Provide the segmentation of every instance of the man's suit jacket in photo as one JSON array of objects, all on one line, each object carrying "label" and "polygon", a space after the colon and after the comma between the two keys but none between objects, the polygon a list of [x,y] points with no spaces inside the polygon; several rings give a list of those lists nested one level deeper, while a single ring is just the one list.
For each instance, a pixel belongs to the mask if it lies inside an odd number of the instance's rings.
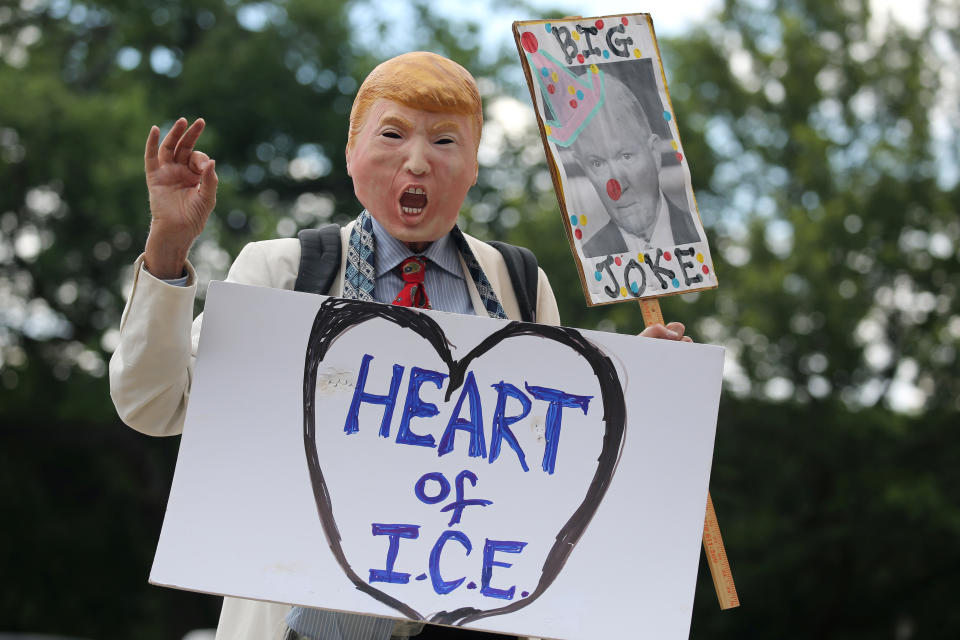
[{"label": "man's suit jacket in photo", "polygon": [[[628,251],[628,247],[619,227],[612,220],[582,244],[584,257],[591,258],[624,253]],[[670,223],[675,246],[699,242],[701,238],[697,230],[690,213],[676,205],[668,198],[664,196],[670,219]]]}]

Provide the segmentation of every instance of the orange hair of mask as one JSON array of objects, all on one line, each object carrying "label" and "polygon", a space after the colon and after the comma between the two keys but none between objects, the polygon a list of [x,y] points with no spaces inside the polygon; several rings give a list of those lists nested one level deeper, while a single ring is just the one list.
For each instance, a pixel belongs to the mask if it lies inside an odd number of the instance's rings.
[{"label": "orange hair of mask", "polygon": [[430,52],[411,52],[393,58],[382,63],[372,70],[359,88],[351,110],[347,149],[351,148],[364,125],[371,107],[380,99],[392,100],[404,106],[434,113],[449,113],[470,116],[475,142],[479,146],[483,120],[481,98],[476,82],[471,74],[459,64],[441,56]]}]

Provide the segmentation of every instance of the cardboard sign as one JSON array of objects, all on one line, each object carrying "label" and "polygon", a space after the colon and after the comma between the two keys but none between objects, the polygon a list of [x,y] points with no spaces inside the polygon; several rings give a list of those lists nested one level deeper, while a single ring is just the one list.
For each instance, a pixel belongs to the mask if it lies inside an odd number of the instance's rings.
[{"label": "cardboard sign", "polygon": [[412,309],[225,283],[210,284],[196,369],[179,459],[151,577],[152,583],[213,593],[549,638],[590,639],[629,632],[640,637],[685,638],[689,630],[722,373],[722,348]]},{"label": "cardboard sign", "polygon": [[708,289],[718,285],[691,184],[690,174],[671,105],[652,23],[648,13],[572,20],[516,22],[513,30],[534,104],[549,167],[571,245],[589,306]]}]

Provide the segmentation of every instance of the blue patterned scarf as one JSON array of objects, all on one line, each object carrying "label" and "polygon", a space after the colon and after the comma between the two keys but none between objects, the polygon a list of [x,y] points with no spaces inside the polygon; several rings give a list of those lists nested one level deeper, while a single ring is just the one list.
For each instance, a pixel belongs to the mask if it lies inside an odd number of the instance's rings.
[{"label": "blue patterned scarf", "polygon": [[[365,209],[356,220],[349,239],[343,291],[344,298],[375,302],[373,295],[375,283],[375,252],[372,217]],[[451,232],[454,242],[462,256],[489,316],[502,319],[508,319],[492,287],[458,226],[454,226]]]}]

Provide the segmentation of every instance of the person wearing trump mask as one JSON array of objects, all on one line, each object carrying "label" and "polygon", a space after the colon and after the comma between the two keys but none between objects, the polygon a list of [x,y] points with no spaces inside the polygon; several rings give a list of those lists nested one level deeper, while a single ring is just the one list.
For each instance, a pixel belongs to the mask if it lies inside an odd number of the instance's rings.
[{"label": "person wearing trump mask", "polygon": [[[424,273],[421,294],[410,299],[444,311],[520,320],[520,308],[500,251],[462,232],[456,224],[464,200],[478,173],[477,153],[482,127],[482,104],[475,80],[461,65],[435,54],[415,51],[389,60],[374,69],[359,88],[350,116],[346,162],[362,212],[340,231],[343,263],[328,294],[390,304],[408,287],[401,267],[412,259]],[[146,247],[134,266],[134,281],[122,319],[120,342],[110,362],[110,392],[121,418],[134,429],[158,437],[182,432],[202,316],[192,319],[197,277],[186,255],[216,205],[216,162],[195,147],[206,123],[180,118],[162,140],[157,126],[150,129],[145,148],[145,167],[152,220]],[[226,597],[217,630],[217,640],[385,640],[412,636],[477,638],[502,636],[404,621]],[[296,237],[249,243],[236,258],[226,278],[229,282],[292,289],[298,277],[302,247]],[[560,315],[546,274],[539,269],[535,313],[537,323],[558,324]],[[649,329],[646,335],[684,340],[682,324],[674,323]]]}]

